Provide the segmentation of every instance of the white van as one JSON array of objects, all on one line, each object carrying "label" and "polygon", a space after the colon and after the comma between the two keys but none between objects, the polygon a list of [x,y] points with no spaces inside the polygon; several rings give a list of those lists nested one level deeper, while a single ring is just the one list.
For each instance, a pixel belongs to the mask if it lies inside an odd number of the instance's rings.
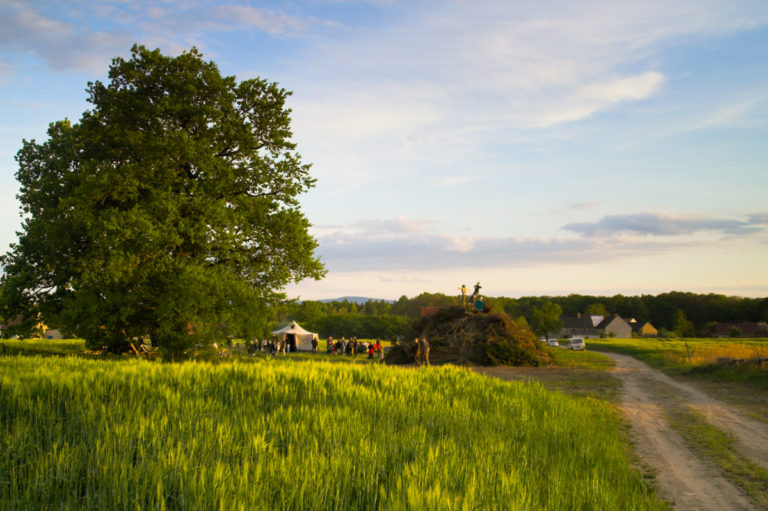
[{"label": "white van", "polygon": [[573,338],[569,340],[568,345],[568,349],[573,350],[585,350],[586,348],[585,343],[583,338]]}]

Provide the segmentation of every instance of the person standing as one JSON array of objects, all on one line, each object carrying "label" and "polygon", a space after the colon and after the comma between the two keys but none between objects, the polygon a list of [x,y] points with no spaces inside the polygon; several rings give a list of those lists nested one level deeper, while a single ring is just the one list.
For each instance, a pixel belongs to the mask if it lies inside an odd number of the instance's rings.
[{"label": "person standing", "polygon": [[462,307],[466,306],[467,289],[466,285],[462,284],[462,285],[459,289],[461,293],[462,301]]},{"label": "person standing", "polygon": [[422,337],[421,342],[420,348],[422,361],[426,366],[430,366],[429,360],[430,344],[427,340],[426,337]]},{"label": "person standing", "polygon": [[383,363],[384,357],[383,345],[382,345],[380,340],[377,339],[377,340],[374,346],[378,354],[379,363]]},{"label": "person standing", "polygon": [[318,351],[317,349],[318,345],[318,338],[313,336],[311,341],[312,347],[312,353],[316,354]]},{"label": "person standing", "polygon": [[414,359],[417,366],[421,366],[421,345],[418,337],[414,339],[414,341],[416,350],[415,351]]}]

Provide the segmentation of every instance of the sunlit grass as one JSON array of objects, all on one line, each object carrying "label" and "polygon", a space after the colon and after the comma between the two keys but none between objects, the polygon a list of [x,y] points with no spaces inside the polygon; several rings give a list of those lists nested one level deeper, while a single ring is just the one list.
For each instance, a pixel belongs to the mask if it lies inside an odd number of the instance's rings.
[{"label": "sunlit grass", "polygon": [[735,447],[733,437],[709,424],[703,416],[690,407],[668,410],[671,423],[686,440],[690,447],[713,461],[722,468],[728,478],[743,488],[758,505],[762,509],[768,508],[768,470],[750,461],[740,454]]},{"label": "sunlit grass", "polygon": [[557,366],[591,370],[606,370],[616,366],[613,360],[598,352],[590,351],[588,346],[587,350],[579,351],[562,348],[550,348],[549,351]]},{"label": "sunlit grass", "polygon": [[724,381],[742,381],[768,388],[768,363],[746,363],[742,365],[731,365],[718,363],[718,359],[735,359],[745,361],[768,357],[768,339],[740,339],[610,339],[590,340],[590,345],[597,349],[633,355],[657,367],[674,373],[692,375],[700,374]]},{"label": "sunlit grass", "polygon": [[15,339],[0,339],[0,354],[19,353],[53,355],[69,355],[83,352],[85,349],[85,341],[81,339],[27,339],[23,340]]},{"label": "sunlit grass", "polygon": [[541,385],[504,382],[458,368],[400,369],[376,365],[338,364],[310,361],[298,363],[256,357],[249,363],[212,364],[208,363],[160,364],[141,360],[95,361],[79,358],[53,358],[0,356],[0,509],[565,509],[657,509],[663,507],[643,483],[642,477],[628,466],[624,436],[614,408],[600,400],[576,398],[544,389]]}]

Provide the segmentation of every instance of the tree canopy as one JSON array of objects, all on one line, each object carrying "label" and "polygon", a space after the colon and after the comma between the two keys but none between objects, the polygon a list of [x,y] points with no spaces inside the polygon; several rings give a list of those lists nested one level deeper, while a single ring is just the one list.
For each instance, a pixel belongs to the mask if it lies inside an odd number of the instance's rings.
[{"label": "tree canopy", "polygon": [[76,124],[65,120],[50,124],[47,142],[24,141],[17,155],[23,225],[17,243],[2,257],[4,317],[21,315],[29,321],[38,315],[93,344],[122,350],[133,336],[150,335],[154,343],[174,353],[217,336],[260,334],[266,326],[266,308],[284,298],[282,290],[287,283],[322,276],[325,270],[314,254],[317,244],[296,198],[315,184],[291,139],[289,92],[261,78],[239,81],[233,76],[224,76],[194,48],[174,58],[134,45],[130,59],[113,58],[107,85],[98,81],[87,84],[88,101],[93,105]]},{"label": "tree canopy", "polygon": [[534,331],[538,334],[546,336],[548,339],[549,332],[553,332],[562,328],[562,322],[560,318],[563,309],[557,304],[546,301],[541,308],[535,307],[532,313],[532,323]]}]

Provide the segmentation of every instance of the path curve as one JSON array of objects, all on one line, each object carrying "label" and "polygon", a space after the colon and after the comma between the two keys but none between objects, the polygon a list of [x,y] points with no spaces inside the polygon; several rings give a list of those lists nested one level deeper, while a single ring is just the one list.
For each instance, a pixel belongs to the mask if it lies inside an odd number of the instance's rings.
[{"label": "path curve", "polygon": [[638,456],[656,472],[656,482],[662,497],[674,503],[677,510],[748,510],[755,509],[750,500],[741,490],[713,469],[686,446],[684,440],[671,426],[665,417],[665,406],[675,406],[681,402],[703,413],[707,420],[717,427],[732,434],[736,440],[737,448],[747,457],[763,466],[768,465],[768,432],[766,426],[744,416],[725,404],[712,398],[691,385],[678,381],[632,357],[611,353],[604,353],[616,362],[615,375],[623,380],[622,408],[631,426],[631,432]]}]

